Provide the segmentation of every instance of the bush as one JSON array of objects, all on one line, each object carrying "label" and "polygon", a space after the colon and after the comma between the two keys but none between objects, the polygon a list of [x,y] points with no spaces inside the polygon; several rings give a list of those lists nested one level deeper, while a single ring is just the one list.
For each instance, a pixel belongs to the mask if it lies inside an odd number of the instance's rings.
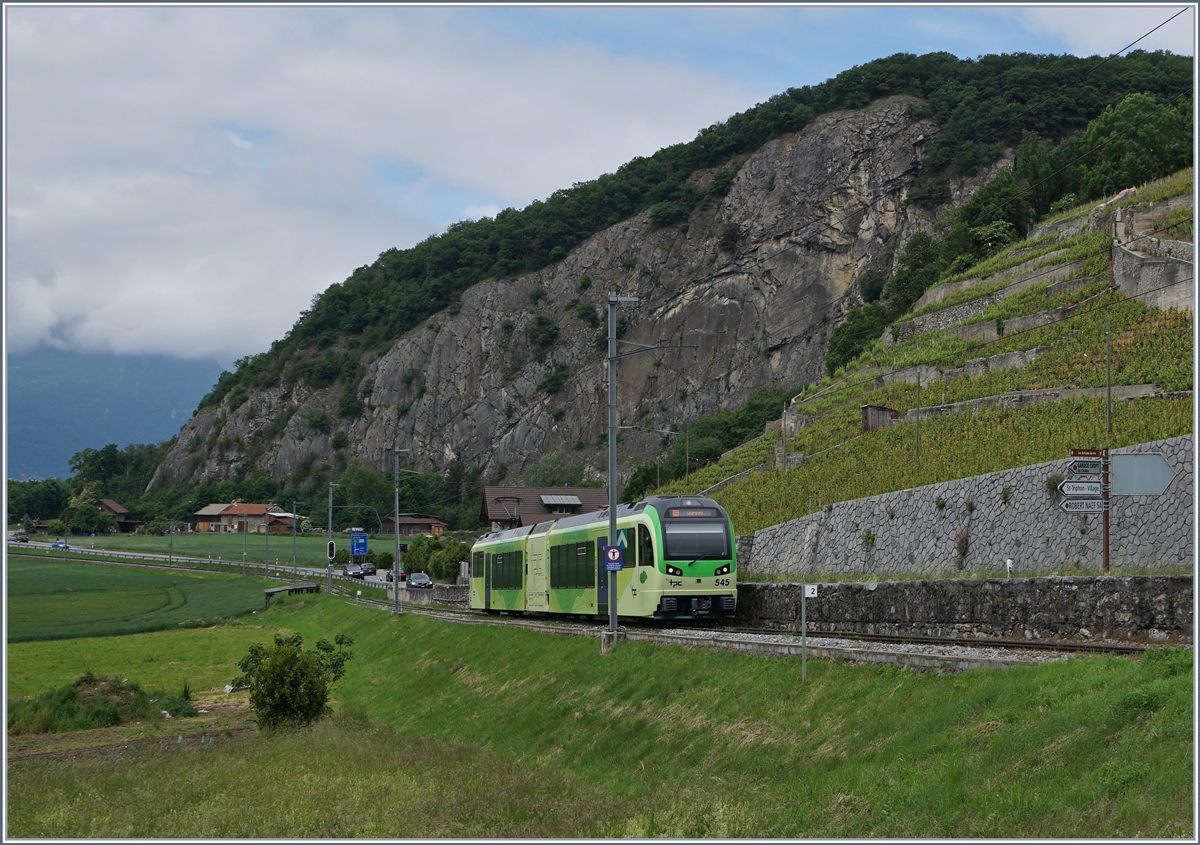
[{"label": "bush", "polygon": [[567,380],[570,376],[570,368],[565,364],[560,362],[554,364],[551,370],[538,385],[538,389],[549,394],[554,394],[560,391]]},{"label": "bush", "polygon": [[331,421],[327,412],[321,408],[308,415],[308,423],[311,428],[323,434],[328,434],[331,429]]},{"label": "bush", "polygon": [[257,716],[259,727],[268,731],[283,727],[303,727],[329,713],[328,700],[330,687],[343,676],[346,663],[353,655],[347,650],[354,640],[344,634],[338,634],[335,640],[337,649],[324,638],[316,644],[316,651],[305,651],[299,634],[288,637],[275,635],[275,646],[267,649],[256,643],[237,664],[243,673],[233,681],[234,687],[250,688],[250,703]]},{"label": "bush", "polygon": [[331,444],[334,449],[345,449],[349,442],[347,434],[344,431],[340,430],[334,434]]}]

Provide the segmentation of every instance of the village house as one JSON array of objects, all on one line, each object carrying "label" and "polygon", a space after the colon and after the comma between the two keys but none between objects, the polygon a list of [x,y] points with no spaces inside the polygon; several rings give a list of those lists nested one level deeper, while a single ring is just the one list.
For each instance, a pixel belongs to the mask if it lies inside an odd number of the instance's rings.
[{"label": "village house", "polygon": [[485,487],[480,513],[480,519],[491,524],[492,530],[498,530],[536,524],[567,516],[603,510],[608,507],[608,494],[606,489],[601,487],[583,488],[549,487]]}]

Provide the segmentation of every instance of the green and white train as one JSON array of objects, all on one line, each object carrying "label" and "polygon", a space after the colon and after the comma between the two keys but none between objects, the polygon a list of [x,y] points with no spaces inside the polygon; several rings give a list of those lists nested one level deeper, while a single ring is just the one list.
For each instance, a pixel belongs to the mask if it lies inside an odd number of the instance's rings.
[{"label": "green and white train", "polygon": [[[617,607],[619,616],[677,620],[733,618],[736,606],[735,538],[729,516],[715,500],[697,497],[651,497],[633,504],[618,505],[616,546],[624,548],[623,568],[617,573]],[[470,608],[489,612],[540,613],[608,617],[609,589],[603,551],[608,544],[609,522],[606,510],[491,533],[479,539],[472,549],[470,567]]]}]

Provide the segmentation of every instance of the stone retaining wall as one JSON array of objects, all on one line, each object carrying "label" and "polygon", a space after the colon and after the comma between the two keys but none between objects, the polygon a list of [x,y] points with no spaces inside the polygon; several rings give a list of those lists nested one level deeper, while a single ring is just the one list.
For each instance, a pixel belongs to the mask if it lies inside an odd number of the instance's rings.
[{"label": "stone retaining wall", "polygon": [[1189,261],[1174,257],[1159,257],[1135,252],[1118,244],[1113,251],[1113,273],[1114,283],[1125,296],[1138,298],[1145,305],[1163,310],[1173,308],[1190,311],[1194,311],[1194,265]]},{"label": "stone retaining wall", "polygon": [[[458,585],[434,584],[433,589],[404,589],[401,594],[401,603],[428,605],[435,604],[467,606],[469,602],[469,585]],[[388,600],[395,600],[389,584],[388,591]]]},{"label": "stone retaining wall", "polygon": [[[1059,495],[1047,486],[1051,476],[1066,476],[1067,457],[1059,460],[829,505],[818,512],[756,532],[751,540],[738,539],[738,569],[746,575],[818,579],[824,574],[866,579],[969,573],[984,575],[1006,573],[1006,561],[1012,559],[1015,574],[1038,574],[1071,564],[1098,570],[1102,563],[1101,517],[1065,514],[1058,507]],[[1112,571],[1193,564],[1193,436],[1188,435],[1119,449],[1115,453],[1161,452],[1177,474],[1162,496],[1113,496],[1110,514],[1110,557]],[[967,555],[959,560],[957,535],[966,534]]]},{"label": "stone retaining wall", "polygon": [[[960,637],[966,639],[993,638],[1043,638],[1085,640],[1113,638],[1160,642],[1192,642],[1193,618],[1193,581],[1191,576],[1171,576],[956,579],[876,583],[818,584],[817,597],[807,600],[806,615],[809,633],[826,632]],[[739,624],[791,630],[800,630],[800,584],[739,583],[737,619]]]}]

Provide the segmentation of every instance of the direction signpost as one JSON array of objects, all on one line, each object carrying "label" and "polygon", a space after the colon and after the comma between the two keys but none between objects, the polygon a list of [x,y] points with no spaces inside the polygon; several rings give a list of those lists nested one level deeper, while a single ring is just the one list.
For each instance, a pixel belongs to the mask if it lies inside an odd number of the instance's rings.
[{"label": "direction signpost", "polygon": [[1101,481],[1080,481],[1066,480],[1059,484],[1058,489],[1064,496],[1089,497],[1098,497],[1102,496],[1103,490]]},{"label": "direction signpost", "polygon": [[1065,499],[1060,502],[1059,506],[1062,511],[1073,514],[1107,514],[1106,502],[1103,499],[1095,498],[1089,499]]},{"label": "direction signpost", "polygon": [[364,557],[367,555],[368,535],[365,533],[351,533],[351,548],[350,553],[352,557]]},{"label": "direction signpost", "polygon": [[1069,450],[1072,460],[1068,466],[1069,473],[1073,475],[1101,475],[1100,482],[1063,481],[1058,488],[1063,495],[1086,496],[1090,498],[1068,498],[1061,501],[1059,506],[1062,511],[1072,514],[1102,514],[1102,570],[1107,573],[1110,568],[1110,532],[1108,502],[1109,496],[1109,475],[1110,465],[1108,449],[1073,449]]}]

